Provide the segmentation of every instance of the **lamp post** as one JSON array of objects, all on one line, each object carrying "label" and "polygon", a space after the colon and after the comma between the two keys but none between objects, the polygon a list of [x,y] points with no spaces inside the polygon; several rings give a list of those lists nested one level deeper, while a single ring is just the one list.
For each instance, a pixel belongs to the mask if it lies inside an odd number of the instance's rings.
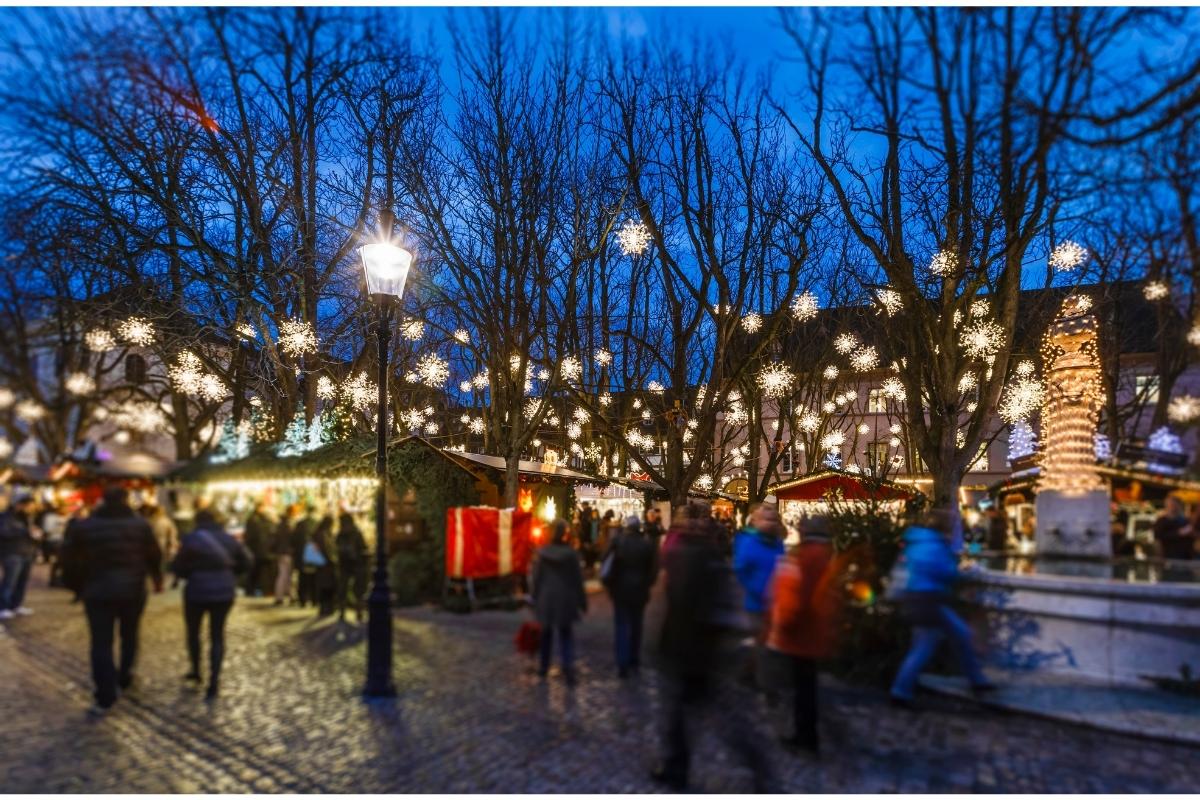
[{"label": "lamp post", "polygon": [[[367,660],[367,678],[363,694],[369,698],[394,697],[396,692],[392,677],[392,624],[387,569],[387,503],[386,499],[388,422],[387,417],[388,351],[394,313],[400,302],[413,258],[412,253],[387,241],[362,246],[359,251],[363,261],[368,296],[376,309],[375,331],[378,349],[378,385],[376,473],[378,478],[376,509],[376,561],[372,588],[368,603]],[[390,233],[390,225],[385,225],[385,233]]]}]

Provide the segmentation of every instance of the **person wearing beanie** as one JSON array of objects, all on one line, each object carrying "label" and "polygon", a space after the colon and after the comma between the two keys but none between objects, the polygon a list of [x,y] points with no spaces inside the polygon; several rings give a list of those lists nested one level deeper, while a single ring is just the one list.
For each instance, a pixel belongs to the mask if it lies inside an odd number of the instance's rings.
[{"label": "person wearing beanie", "polygon": [[612,600],[614,615],[615,658],[619,677],[626,678],[639,669],[645,607],[658,572],[658,544],[645,534],[639,517],[631,514],[625,521],[621,533],[613,539],[602,563],[601,578]]}]

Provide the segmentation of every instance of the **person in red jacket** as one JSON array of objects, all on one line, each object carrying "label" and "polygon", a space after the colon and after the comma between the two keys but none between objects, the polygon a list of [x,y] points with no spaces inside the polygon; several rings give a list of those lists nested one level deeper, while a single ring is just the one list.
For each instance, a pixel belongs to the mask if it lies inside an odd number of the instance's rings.
[{"label": "person in red jacket", "polygon": [[780,559],[771,583],[767,647],[788,659],[795,685],[794,714],[794,735],[784,739],[785,744],[817,754],[819,750],[817,688],[819,664],[833,654],[836,641],[837,617],[840,610],[839,563],[832,551],[827,517],[813,516],[803,521],[801,543]]}]

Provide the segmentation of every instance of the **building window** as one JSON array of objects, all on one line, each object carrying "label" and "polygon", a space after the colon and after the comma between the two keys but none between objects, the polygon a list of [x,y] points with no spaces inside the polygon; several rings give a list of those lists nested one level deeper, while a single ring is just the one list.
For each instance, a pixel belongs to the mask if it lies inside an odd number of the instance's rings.
[{"label": "building window", "polygon": [[144,383],[146,378],[146,363],[144,358],[137,354],[127,354],[125,361],[125,379],[128,383],[137,384]]},{"label": "building window", "polygon": [[886,470],[890,462],[891,454],[891,447],[887,440],[870,442],[866,446],[866,454],[869,466],[872,471],[877,474]]},{"label": "building window", "polygon": [[787,446],[781,453],[777,463],[777,472],[782,473],[793,473],[793,452],[791,448]]},{"label": "building window", "polygon": [[1159,395],[1159,376],[1155,374],[1143,375],[1136,376],[1135,393],[1135,397],[1140,401],[1150,405],[1157,403]]},{"label": "building window", "polygon": [[884,393],[882,388],[878,387],[869,389],[867,407],[867,413],[877,413],[875,414],[888,413],[887,405],[888,399]]}]

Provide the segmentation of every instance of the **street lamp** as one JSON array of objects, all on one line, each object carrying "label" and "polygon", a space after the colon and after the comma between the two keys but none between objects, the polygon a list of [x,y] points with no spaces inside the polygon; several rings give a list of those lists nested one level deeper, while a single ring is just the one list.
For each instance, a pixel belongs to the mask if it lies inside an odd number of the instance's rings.
[{"label": "street lamp", "polygon": [[387,504],[386,500],[388,423],[387,416],[388,352],[394,311],[400,302],[413,256],[411,252],[387,241],[365,245],[359,249],[363,263],[368,297],[377,310],[375,328],[378,350],[377,449],[376,470],[378,481],[376,508],[376,561],[372,588],[368,603],[367,660],[367,679],[364,691],[366,697],[394,697],[396,692],[392,677],[392,623],[387,568]]}]

